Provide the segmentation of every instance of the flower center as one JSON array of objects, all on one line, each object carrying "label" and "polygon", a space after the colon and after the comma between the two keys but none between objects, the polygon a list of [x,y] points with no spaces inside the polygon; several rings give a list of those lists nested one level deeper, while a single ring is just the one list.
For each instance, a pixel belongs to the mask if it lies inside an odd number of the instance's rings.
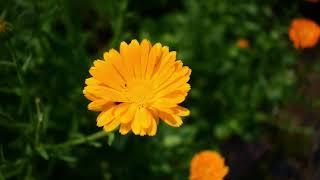
[{"label": "flower center", "polygon": [[150,80],[136,79],[134,79],[126,83],[126,97],[133,103],[135,103],[140,106],[144,106],[148,101],[150,101],[153,95],[153,88],[152,84]]}]

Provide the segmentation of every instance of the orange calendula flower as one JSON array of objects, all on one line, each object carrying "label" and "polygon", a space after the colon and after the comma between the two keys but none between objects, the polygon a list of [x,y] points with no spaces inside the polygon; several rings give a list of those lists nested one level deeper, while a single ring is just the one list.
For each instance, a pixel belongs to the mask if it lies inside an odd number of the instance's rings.
[{"label": "orange calendula flower", "polygon": [[238,40],[236,44],[238,48],[247,48],[251,45],[249,45],[249,41],[246,39],[241,39],[243,38],[239,39]]},{"label": "orange calendula flower", "polygon": [[206,150],[208,151],[203,151],[195,155],[191,161],[190,174],[189,180],[222,180],[227,174],[229,172],[229,168],[225,165],[225,161],[224,159],[218,152],[214,151],[210,151]]},{"label": "orange calendula flower", "polygon": [[140,43],[136,40],[132,40],[130,44],[123,42],[120,45],[120,52],[113,49],[104,53],[104,60],[98,60],[94,61],[94,65],[89,71],[92,76],[86,80],[86,86],[83,91],[85,96],[92,101],[88,106],[89,110],[101,112],[97,118],[97,126],[102,127],[106,132],[110,132],[120,126],[119,132],[124,135],[131,131],[135,134],[143,136],[146,135],[152,136],[156,134],[159,118],[169,125],[174,127],[178,127],[182,125],[182,116],[187,116],[190,114],[189,110],[178,105],[184,101],[191,86],[187,83],[190,79],[191,69],[183,65],[182,60],[176,60],[176,51],[169,51],[168,46],[163,46],[159,43],[152,45],[148,40],[144,40]]},{"label": "orange calendula flower", "polygon": [[291,40],[294,44],[295,48],[309,48],[315,46],[320,36],[320,28],[317,23],[311,20],[303,18],[298,18],[293,20],[289,30],[289,36]]},{"label": "orange calendula flower", "polygon": [[9,30],[11,30],[11,27],[9,23],[2,19],[0,19],[0,33],[3,33]]}]

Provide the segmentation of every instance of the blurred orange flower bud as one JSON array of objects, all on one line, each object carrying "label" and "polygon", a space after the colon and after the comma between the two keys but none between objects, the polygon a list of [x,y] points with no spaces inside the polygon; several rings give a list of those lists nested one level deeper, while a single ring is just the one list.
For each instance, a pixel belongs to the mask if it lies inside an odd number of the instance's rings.
[{"label": "blurred orange flower bud", "polygon": [[223,180],[223,179],[227,174],[229,170],[229,168],[225,165],[225,161],[224,158],[218,153],[219,152],[206,150],[199,153],[195,155],[191,161],[190,170],[190,175],[189,179],[192,180]]},{"label": "blurred orange flower bud", "polygon": [[315,22],[311,20],[303,18],[297,18],[292,21],[289,31],[289,36],[294,45],[295,48],[309,48],[313,47],[317,44],[320,34],[320,29],[319,25]]},{"label": "blurred orange flower bud", "polygon": [[250,45],[248,40],[246,39],[241,38],[240,40],[239,38],[236,44],[238,48],[248,48]]},{"label": "blurred orange flower bud", "polygon": [[8,30],[10,30],[10,26],[9,25],[5,20],[1,19],[0,20],[0,33],[3,33],[7,31]]}]

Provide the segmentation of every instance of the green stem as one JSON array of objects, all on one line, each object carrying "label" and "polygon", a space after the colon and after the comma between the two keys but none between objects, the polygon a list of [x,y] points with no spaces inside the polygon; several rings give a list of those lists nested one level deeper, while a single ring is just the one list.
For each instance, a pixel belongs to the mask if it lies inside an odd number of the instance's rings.
[{"label": "green stem", "polygon": [[21,90],[21,95],[20,93],[21,99],[21,103],[19,108],[18,109],[18,113],[21,114],[22,114],[23,108],[27,106],[29,110],[29,116],[30,114],[30,107],[28,103],[28,95],[26,85],[23,77],[23,73],[20,66],[18,62],[18,58],[16,52],[14,48],[14,45],[10,39],[7,43],[7,47],[12,58],[14,66],[15,66],[18,80]]},{"label": "green stem", "polygon": [[12,61],[13,65],[14,66],[16,67],[16,71],[18,79],[19,82],[21,86],[24,86],[24,81],[23,79],[21,70],[17,61],[17,56],[15,51],[13,47],[13,45],[11,41],[8,41],[7,43],[7,47],[12,58],[13,62]]},{"label": "green stem", "polygon": [[40,108],[40,98],[37,97],[35,100],[36,108],[36,113],[38,118],[37,121],[35,132],[35,145],[38,145],[39,144],[40,136],[40,132],[41,124],[43,120],[43,118]]},{"label": "green stem", "polygon": [[104,131],[100,131],[88,136],[72,140],[70,140],[64,143],[57,145],[60,147],[73,146],[82,144],[88,142],[99,139],[108,135],[109,134]]},{"label": "green stem", "polygon": [[[113,39],[111,41],[110,45],[111,47],[115,47],[117,42],[119,42],[121,37],[120,37],[123,32],[123,24],[125,17],[126,10],[128,5],[128,0],[124,0],[122,1],[110,1],[113,3],[120,3],[117,5],[121,7],[117,8],[113,8],[118,10],[117,12],[113,12],[112,15],[115,20],[112,25],[112,30],[114,33]],[[114,6],[116,5],[114,4],[113,4]],[[115,9],[114,11],[116,11]]]}]

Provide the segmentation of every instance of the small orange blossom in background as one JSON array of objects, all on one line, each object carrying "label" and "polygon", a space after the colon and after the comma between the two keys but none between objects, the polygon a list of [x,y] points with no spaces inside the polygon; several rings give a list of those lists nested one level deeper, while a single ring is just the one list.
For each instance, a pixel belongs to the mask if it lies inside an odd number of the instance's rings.
[{"label": "small orange blossom in background", "polygon": [[239,39],[238,39],[236,44],[238,48],[243,48],[241,49],[245,48],[248,48],[250,45],[248,40],[246,39],[241,38]]},{"label": "small orange blossom in background", "polygon": [[0,33],[3,33],[7,32],[7,31],[12,29],[9,23],[2,19],[0,19]]},{"label": "small orange blossom in background", "polygon": [[320,35],[320,29],[319,25],[315,22],[311,20],[304,18],[297,18],[292,21],[289,31],[289,36],[294,45],[295,48],[309,48],[314,47],[317,43],[319,39]]},{"label": "small orange blossom in background", "polygon": [[225,165],[225,161],[224,158],[218,153],[219,152],[206,150],[199,153],[194,156],[191,161],[190,170],[190,175],[189,179],[192,180],[223,180],[223,179],[227,174],[229,172],[229,168]]},{"label": "small orange blossom in background", "polygon": [[135,134],[143,136],[146,135],[152,136],[156,134],[158,124],[160,119],[170,126],[177,127],[182,125],[182,116],[187,116],[190,114],[189,110],[178,105],[184,101],[191,86],[187,83],[190,79],[191,69],[183,65],[182,60],[176,60],[176,51],[169,51],[168,46],[163,46],[159,43],[152,45],[148,40],[144,40],[140,43],[136,40],[132,40],[130,44],[123,42],[120,45],[120,52],[112,49],[108,52],[104,53],[104,60],[98,60],[94,61],[94,65],[89,71],[92,76],[86,80],[86,86],[83,91],[85,97],[92,101],[88,106],[89,110],[101,112],[97,118],[97,126],[102,127],[106,132],[110,132],[120,126],[119,132],[124,135],[131,131]]}]

